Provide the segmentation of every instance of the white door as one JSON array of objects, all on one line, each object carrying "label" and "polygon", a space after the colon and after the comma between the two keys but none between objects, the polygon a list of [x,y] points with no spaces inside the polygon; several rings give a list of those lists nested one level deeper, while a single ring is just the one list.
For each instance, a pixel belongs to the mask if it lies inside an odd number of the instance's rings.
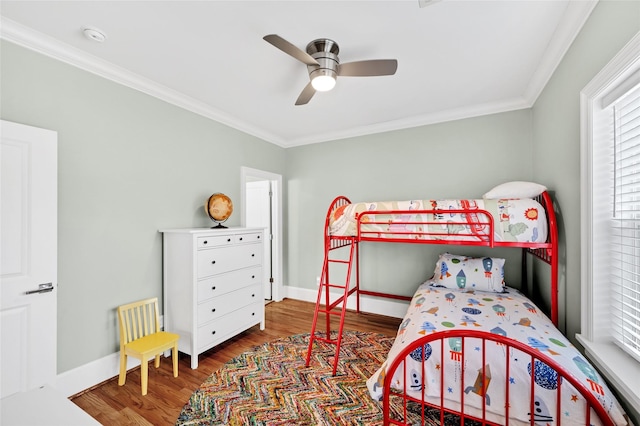
[{"label": "white door", "polygon": [[[283,189],[282,176],[277,174],[247,167],[241,167],[241,212],[242,226],[261,226],[270,228],[270,236],[265,247],[265,255],[270,259],[271,271],[265,271],[265,295],[270,295],[273,301],[281,301],[284,296],[283,271],[283,243],[283,231],[282,215]],[[266,202],[266,185],[270,185],[270,203]],[[270,214],[270,224],[265,226],[267,214]],[[251,192],[251,197],[247,194]]]},{"label": "white door", "polygon": [[265,299],[272,300],[272,270],[271,245],[272,241],[270,237],[272,235],[271,228],[271,184],[269,180],[262,181],[246,182],[245,195],[246,204],[245,209],[246,219],[246,227],[262,227],[266,228],[265,233],[267,237],[264,264],[267,271],[265,285],[264,289]]},{"label": "white door", "polygon": [[0,344],[1,398],[49,384],[55,384],[56,375],[57,305],[57,133],[52,131],[1,121],[0,182],[0,259],[0,286],[1,296],[0,309],[1,339]]}]

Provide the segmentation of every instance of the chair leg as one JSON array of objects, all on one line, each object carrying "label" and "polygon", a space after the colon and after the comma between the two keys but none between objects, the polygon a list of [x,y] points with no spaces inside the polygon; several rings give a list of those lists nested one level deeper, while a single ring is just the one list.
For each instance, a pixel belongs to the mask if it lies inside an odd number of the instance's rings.
[{"label": "chair leg", "polygon": [[118,383],[119,387],[124,385],[126,380],[127,366],[127,356],[124,351],[125,350],[121,350],[120,353],[120,363],[119,378]]},{"label": "chair leg", "polygon": [[149,360],[143,357],[141,360],[141,384],[142,394],[143,396],[147,394],[148,380],[148,364]]},{"label": "chair leg", "polygon": [[155,357],[155,359],[154,364],[155,368],[159,368],[160,364],[160,354],[158,354]]},{"label": "chair leg", "polygon": [[173,372],[174,376],[174,377],[178,377],[178,347],[176,343],[172,349]]}]

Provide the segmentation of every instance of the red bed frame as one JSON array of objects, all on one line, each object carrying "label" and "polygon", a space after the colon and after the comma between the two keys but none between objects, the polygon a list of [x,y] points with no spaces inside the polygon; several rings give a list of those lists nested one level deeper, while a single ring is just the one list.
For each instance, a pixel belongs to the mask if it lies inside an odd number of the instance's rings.
[{"label": "red bed frame", "polygon": [[[548,237],[546,242],[535,243],[523,242],[503,242],[494,240],[494,221],[490,213],[469,205],[469,209],[447,210],[448,213],[463,213],[469,221],[459,225],[471,225],[483,231],[473,235],[445,236],[424,231],[407,231],[369,232],[362,230],[361,223],[386,224],[377,216],[392,214],[409,218],[404,221],[393,221],[396,225],[431,225],[439,222],[412,219],[421,214],[441,214],[443,210],[419,210],[369,211],[361,213],[357,218],[357,234],[353,236],[335,236],[330,234],[330,220],[335,210],[352,203],[344,196],[335,197],[327,212],[324,233],[324,258],[306,361],[309,366],[314,341],[318,340],[337,345],[332,374],[336,375],[348,296],[356,294],[356,312],[360,312],[360,295],[410,301],[411,297],[394,294],[370,291],[360,287],[359,242],[381,242],[496,247],[510,247],[523,249],[522,261],[523,278],[527,272],[526,262],[528,253],[549,264],[551,271],[551,320],[557,327],[558,321],[558,230],[552,200],[546,191],[535,198],[544,207],[548,225]],[[581,392],[587,402],[588,420],[592,412],[602,419],[603,424],[612,424],[606,412],[591,393],[553,360],[529,347],[511,339],[490,333],[473,332],[472,335],[514,347],[545,363],[554,369]],[[388,369],[384,387],[384,424],[406,424],[407,419],[395,420],[389,417],[389,398],[400,398],[405,405],[409,402],[432,408],[427,402],[408,397],[405,393],[391,390],[388,382],[398,367],[404,364],[399,356]],[[402,352],[406,356],[429,341],[451,337],[451,333],[469,337],[469,332],[453,331],[434,333],[413,343]],[[344,279],[339,282],[331,281],[330,268],[339,264],[346,271]],[[446,413],[459,415],[461,426],[466,418],[485,424],[493,424],[481,418],[472,417],[464,413],[455,413],[441,408],[441,417]],[[325,331],[318,334],[318,316],[325,314]],[[331,333],[331,316],[339,317],[339,326],[337,332]],[[342,293],[336,300],[331,301],[330,291]],[[355,265],[355,284],[351,286],[350,279]],[[532,415],[531,424],[535,421]],[[419,229],[429,229],[423,226]]]}]

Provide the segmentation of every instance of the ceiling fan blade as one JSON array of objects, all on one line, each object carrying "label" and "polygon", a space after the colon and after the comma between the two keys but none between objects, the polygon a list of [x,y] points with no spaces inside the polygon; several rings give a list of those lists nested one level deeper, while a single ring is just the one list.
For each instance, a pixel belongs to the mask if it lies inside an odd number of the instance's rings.
[{"label": "ceiling fan blade", "polygon": [[343,76],[375,76],[394,75],[397,69],[397,60],[393,59],[387,60],[368,60],[345,63],[339,65],[338,70],[338,75]]},{"label": "ceiling fan blade", "polygon": [[298,60],[308,65],[319,65],[319,63],[310,55],[276,34],[271,34],[263,37],[263,39],[277,48]]},{"label": "ceiling fan blade", "polygon": [[309,82],[302,91],[295,103],[296,106],[307,104],[309,102],[316,92],[311,83],[312,82]]}]

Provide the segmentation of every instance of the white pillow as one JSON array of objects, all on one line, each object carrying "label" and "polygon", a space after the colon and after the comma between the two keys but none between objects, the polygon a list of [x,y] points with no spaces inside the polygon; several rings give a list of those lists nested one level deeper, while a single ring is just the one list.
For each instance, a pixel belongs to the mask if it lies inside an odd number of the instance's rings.
[{"label": "white pillow", "polygon": [[508,199],[529,198],[533,198],[539,195],[548,189],[543,185],[533,182],[519,181],[513,181],[498,185],[483,195],[483,198],[488,199]]}]

